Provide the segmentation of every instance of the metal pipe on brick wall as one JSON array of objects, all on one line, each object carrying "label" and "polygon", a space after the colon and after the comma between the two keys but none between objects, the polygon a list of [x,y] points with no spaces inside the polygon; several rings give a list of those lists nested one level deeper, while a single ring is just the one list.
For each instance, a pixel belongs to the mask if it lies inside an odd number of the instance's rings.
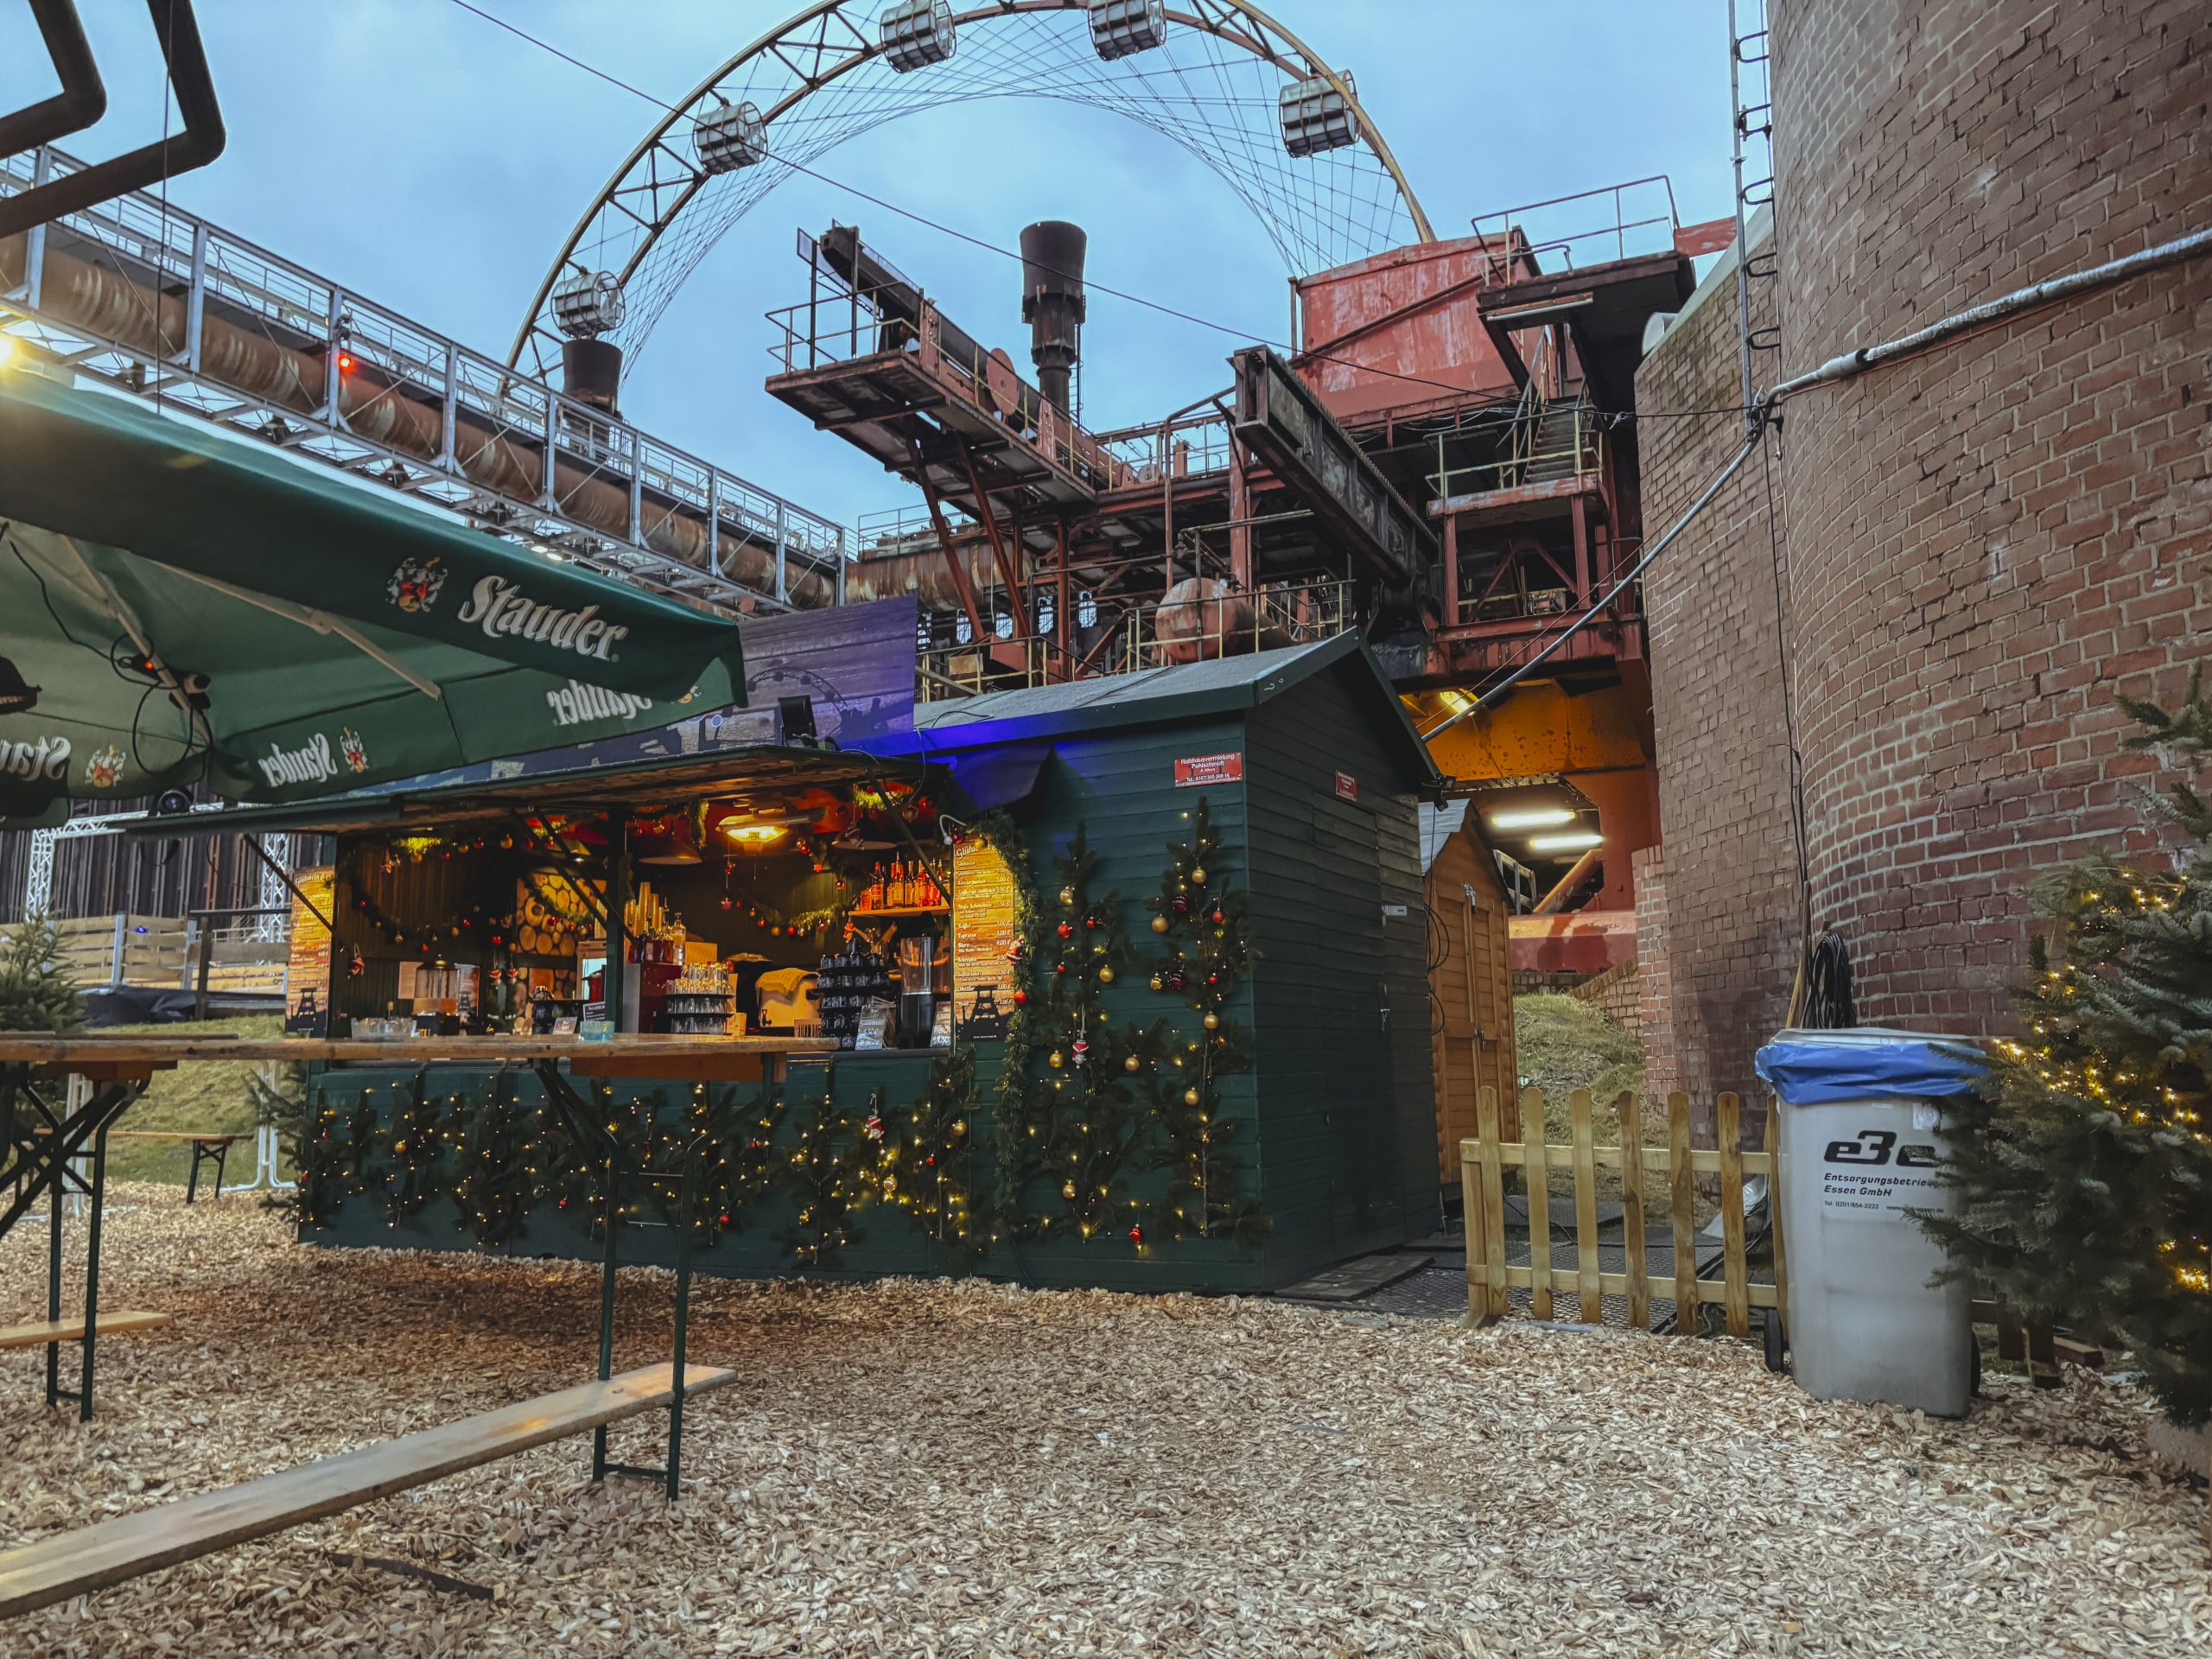
[{"label": "metal pipe on brick wall", "polygon": [[[155,292],[122,275],[49,247],[43,260],[41,309],[60,321],[121,344],[154,363],[172,360],[183,352],[188,334],[188,299],[181,293]],[[310,417],[324,407],[327,357],[209,315],[201,320],[200,372],[209,379]],[[440,454],[443,411],[358,371],[340,378],[338,408],[348,431],[428,462]],[[454,461],[471,482],[519,500],[536,500],[542,483],[542,454],[537,443],[510,438],[464,405],[455,411]],[[620,539],[629,539],[629,484],[556,458],[554,498],[562,513]],[[648,515],[645,544],[668,558],[697,569],[709,569],[715,538],[702,516],[678,505]],[[725,529],[719,540],[721,573],[765,593],[775,590],[774,550],[742,541]],[[835,601],[832,582],[812,571],[792,575],[789,597],[803,608]],[[0,288],[24,279],[25,238],[0,238]]]},{"label": "metal pipe on brick wall", "polygon": [[1839,354],[1811,371],[1779,383],[1761,401],[1765,407],[1814,386],[1845,379],[2016,315],[2152,271],[2212,254],[2212,229],[2196,231],[2117,260],[2034,284],[1974,307],[1891,341]]}]

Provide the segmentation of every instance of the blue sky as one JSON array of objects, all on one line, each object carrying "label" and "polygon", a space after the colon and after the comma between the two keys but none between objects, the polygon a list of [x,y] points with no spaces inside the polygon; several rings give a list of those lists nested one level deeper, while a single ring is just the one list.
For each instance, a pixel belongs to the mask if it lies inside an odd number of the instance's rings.
[{"label": "blue sky", "polygon": [[[173,186],[175,201],[485,352],[503,355],[546,268],[607,177],[657,118],[654,108],[442,0],[211,0],[198,8],[231,137],[224,157]],[[1362,96],[1444,236],[1464,233],[1472,214],[1652,174],[1669,174],[1685,223],[1723,216],[1730,208],[1727,41],[1722,0],[1274,0],[1266,9],[1357,78]],[[838,178],[1003,246],[1034,218],[1074,218],[1090,230],[1092,279],[1274,340],[1288,328],[1287,273],[1259,226],[1217,180],[1171,142],[1134,124],[1067,105],[1034,105],[1031,142],[1008,142],[1007,105],[973,104],[920,113],[843,147],[823,165]],[[804,296],[793,232],[852,221],[978,337],[1027,358],[1011,264],[801,178],[776,192],[707,257],[632,366],[624,412],[653,431],[842,521],[910,499],[907,487],[765,395],[771,309]],[[477,3],[669,102],[798,6],[793,0],[480,0]],[[1086,335],[1086,416],[1099,429],[1154,416],[1225,385],[1233,340],[1100,296]],[[106,121],[68,147],[94,160],[159,135],[162,68],[146,9],[133,0],[82,0],[111,99]],[[10,108],[47,93],[53,81],[24,6],[0,0],[0,91]]]}]

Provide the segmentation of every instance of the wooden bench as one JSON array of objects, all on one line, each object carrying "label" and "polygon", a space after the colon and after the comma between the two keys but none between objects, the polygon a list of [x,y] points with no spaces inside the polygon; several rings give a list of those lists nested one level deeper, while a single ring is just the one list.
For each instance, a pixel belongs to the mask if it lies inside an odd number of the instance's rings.
[{"label": "wooden bench", "polygon": [[187,1141],[192,1145],[192,1160],[186,1200],[188,1206],[195,1201],[197,1179],[203,1163],[213,1162],[215,1166],[214,1189],[216,1197],[220,1198],[228,1146],[246,1137],[235,1133],[141,1130],[110,1130],[108,1141]]},{"label": "wooden bench", "polygon": [[[523,1402],[505,1408],[62,1534],[0,1554],[0,1619],[14,1617],[313,1520],[675,1402],[674,1367],[664,1363]],[[686,1398],[735,1380],[728,1370],[687,1365],[683,1377]]]},{"label": "wooden bench", "polygon": [[[79,1318],[0,1326],[0,1351],[16,1350],[81,1339],[84,1334],[84,1319]],[[163,1327],[172,1323],[173,1316],[166,1313],[124,1311],[97,1314],[95,1320],[95,1336],[122,1335]]]}]

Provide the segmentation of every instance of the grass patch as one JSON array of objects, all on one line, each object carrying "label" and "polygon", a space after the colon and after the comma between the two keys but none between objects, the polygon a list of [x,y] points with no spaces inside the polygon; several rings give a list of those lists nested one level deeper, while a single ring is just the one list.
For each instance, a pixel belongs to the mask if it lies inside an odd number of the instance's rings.
[{"label": "grass patch", "polygon": [[[254,1160],[251,1138],[256,1126],[248,1079],[257,1068],[253,1061],[185,1062],[172,1071],[156,1072],[144,1096],[116,1122],[117,1130],[231,1133],[247,1137],[231,1147],[225,1179],[234,1183],[252,1179]],[[185,1184],[191,1168],[189,1141],[111,1141],[107,1171],[111,1179]],[[155,1036],[179,1039],[225,1033],[244,1039],[273,1039],[282,1034],[281,1015],[244,1016],[194,1023],[168,1023],[101,1027],[101,1037]]]},{"label": "grass patch", "polygon": [[[1624,1091],[1639,1098],[1646,1146],[1665,1146],[1668,1134],[1665,1103],[1645,1097],[1645,1059],[1640,1039],[1591,1004],[1561,994],[1536,994],[1515,998],[1516,1047],[1521,1071],[1529,1086],[1543,1090],[1547,1141],[1558,1146],[1573,1141],[1571,1096],[1577,1090],[1588,1089],[1592,1098],[1594,1144],[1618,1146],[1621,1133],[1615,1102]],[[1596,1173],[1596,1191],[1601,1198],[1618,1198],[1621,1189],[1618,1172],[1602,1169]],[[1554,1175],[1553,1192],[1560,1195],[1573,1189],[1566,1176]]]}]

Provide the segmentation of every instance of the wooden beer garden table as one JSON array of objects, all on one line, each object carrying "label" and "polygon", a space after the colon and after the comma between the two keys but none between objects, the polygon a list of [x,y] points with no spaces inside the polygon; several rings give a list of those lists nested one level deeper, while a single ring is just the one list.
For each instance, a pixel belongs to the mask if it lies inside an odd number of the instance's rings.
[{"label": "wooden beer garden table", "polygon": [[[218,1035],[105,1037],[0,1033],[0,1127],[6,1134],[0,1189],[10,1189],[0,1217],[0,1239],[41,1199],[49,1199],[47,1404],[73,1398],[83,1419],[90,1419],[97,1344],[99,1275],[106,1142],[114,1121],[142,1096],[155,1074],[195,1060],[358,1063],[421,1067],[441,1064],[527,1066],[537,1074],[550,1107],[563,1115],[579,1141],[603,1156],[607,1215],[617,1213],[613,1187],[621,1179],[669,1179],[678,1177],[620,1168],[616,1147],[569,1080],[573,1077],[616,1077],[706,1082],[781,1079],[789,1058],[836,1052],[835,1040],[800,1038],[622,1035],[596,1041],[571,1037],[421,1037],[392,1039],[244,1039]],[[61,1320],[62,1199],[71,1192],[90,1201],[82,1322]],[[617,1228],[607,1226],[600,1377],[610,1376]],[[676,1376],[683,1375],[683,1317],[688,1299],[690,1228],[679,1226]],[[81,1077],[90,1086],[80,1103],[54,1098],[34,1075],[38,1068]],[[81,1374],[74,1391],[59,1386],[59,1347],[65,1339],[81,1343]],[[147,1315],[113,1315],[105,1326],[112,1333],[145,1327]],[[88,1155],[89,1174],[72,1166]],[[689,1157],[680,1179],[693,1177]]]}]

